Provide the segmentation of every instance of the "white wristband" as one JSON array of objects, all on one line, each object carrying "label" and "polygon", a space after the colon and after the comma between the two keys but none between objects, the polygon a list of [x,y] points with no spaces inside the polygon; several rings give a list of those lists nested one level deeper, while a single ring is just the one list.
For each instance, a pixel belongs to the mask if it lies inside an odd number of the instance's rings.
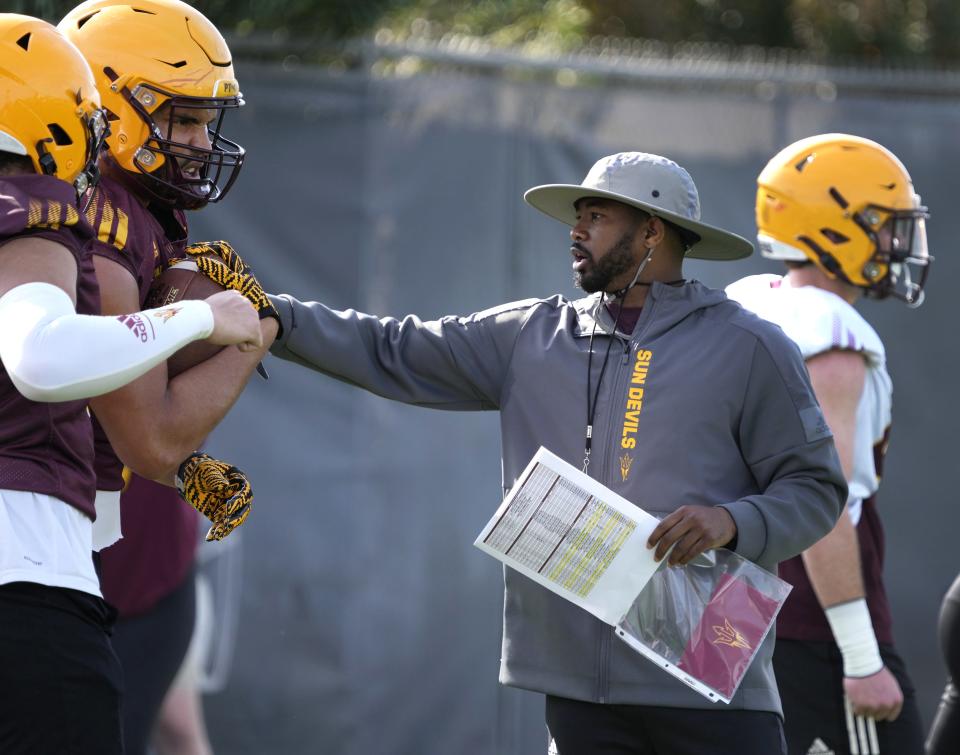
[{"label": "white wristband", "polygon": [[69,297],[62,289],[47,283],[33,282],[14,287],[0,298],[0,357],[12,382],[26,398],[36,401],[64,401],[95,396],[115,390],[140,376],[191,341],[209,336],[215,326],[211,307],[203,300],[186,300],[168,306],[117,317],[82,315],[77,314]]},{"label": "white wristband", "polygon": [[825,613],[835,639],[843,657],[844,676],[851,678],[862,678],[876,673],[882,669],[884,664],[880,655],[868,608],[864,598],[858,599],[826,608]]}]

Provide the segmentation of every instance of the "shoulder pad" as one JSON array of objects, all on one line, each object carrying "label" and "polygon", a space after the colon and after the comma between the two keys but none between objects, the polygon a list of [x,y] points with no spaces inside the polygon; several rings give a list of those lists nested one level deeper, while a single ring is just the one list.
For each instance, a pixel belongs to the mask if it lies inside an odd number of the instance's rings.
[{"label": "shoulder pad", "polygon": [[761,317],[778,325],[799,347],[805,359],[830,350],[850,350],[862,353],[872,367],[885,363],[884,347],[876,331],[851,305],[835,294],[813,286],[794,288],[781,284],[782,277],[773,275],[759,275],[745,278],[727,287],[727,295]]}]

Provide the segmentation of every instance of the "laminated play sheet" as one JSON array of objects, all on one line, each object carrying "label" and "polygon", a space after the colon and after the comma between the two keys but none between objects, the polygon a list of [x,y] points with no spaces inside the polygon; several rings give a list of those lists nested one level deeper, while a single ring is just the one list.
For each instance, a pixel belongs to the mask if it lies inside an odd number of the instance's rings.
[{"label": "laminated play sheet", "polygon": [[730,702],[791,587],[775,576],[725,548],[706,552],[685,567],[669,567],[655,561],[645,543],[659,520],[541,447],[474,543],[478,548],[616,628],[616,635],[655,664],[712,701]]},{"label": "laminated play sheet", "polygon": [[477,547],[611,625],[616,624],[628,611],[645,584],[659,566],[645,542],[659,521],[545,449],[540,448],[475,542]]}]

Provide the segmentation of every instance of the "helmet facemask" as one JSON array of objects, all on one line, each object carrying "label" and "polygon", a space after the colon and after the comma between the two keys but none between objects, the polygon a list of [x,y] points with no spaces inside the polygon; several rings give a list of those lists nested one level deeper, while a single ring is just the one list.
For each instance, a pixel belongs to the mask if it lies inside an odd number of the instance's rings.
[{"label": "helmet facemask", "polygon": [[915,208],[900,210],[874,205],[868,205],[853,215],[853,219],[874,244],[875,252],[863,267],[862,275],[870,282],[867,288],[867,295],[878,299],[893,297],[902,300],[912,307],[918,307],[923,303],[924,295],[923,291],[933,257],[929,255],[926,236],[925,221],[929,214],[926,207],[922,206],[919,195],[915,195]]},{"label": "helmet facemask", "polygon": [[[133,163],[142,176],[140,183],[152,196],[166,204],[189,211],[223,199],[236,180],[246,153],[241,146],[221,135],[226,110],[237,108],[244,104],[241,96],[222,98],[201,98],[172,94],[146,84],[140,84],[131,91],[124,88],[123,95],[147,126],[149,135],[146,141],[136,152]],[[206,148],[177,141],[173,138],[174,125],[179,118],[193,118],[197,111],[216,111],[215,119],[207,128],[210,147]],[[158,123],[155,117],[161,108],[168,108],[166,127]],[[197,165],[196,175],[184,171],[181,161],[186,165]]]},{"label": "helmet facemask", "polygon": [[78,195],[78,208],[81,213],[85,212],[92,198],[94,189],[100,178],[99,163],[100,154],[107,151],[106,141],[110,131],[106,112],[101,108],[96,108],[88,113],[84,118],[87,137],[87,161],[83,169],[73,183]]}]

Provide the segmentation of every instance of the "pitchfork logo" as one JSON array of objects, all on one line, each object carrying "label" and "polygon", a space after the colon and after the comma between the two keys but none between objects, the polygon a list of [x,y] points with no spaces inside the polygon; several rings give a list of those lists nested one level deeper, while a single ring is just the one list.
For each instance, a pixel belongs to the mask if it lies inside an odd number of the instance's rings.
[{"label": "pitchfork logo", "polygon": [[624,483],[628,478],[633,461],[633,459],[630,455],[625,453],[624,455],[619,458],[621,476]]},{"label": "pitchfork logo", "polygon": [[157,311],[154,316],[163,322],[166,322],[180,312],[182,308],[178,307],[170,307]]},{"label": "pitchfork logo", "polygon": [[712,643],[716,645],[726,645],[732,647],[750,650],[752,649],[741,633],[734,628],[729,621],[729,619],[725,619],[724,626],[714,625],[711,627],[717,636]]}]

